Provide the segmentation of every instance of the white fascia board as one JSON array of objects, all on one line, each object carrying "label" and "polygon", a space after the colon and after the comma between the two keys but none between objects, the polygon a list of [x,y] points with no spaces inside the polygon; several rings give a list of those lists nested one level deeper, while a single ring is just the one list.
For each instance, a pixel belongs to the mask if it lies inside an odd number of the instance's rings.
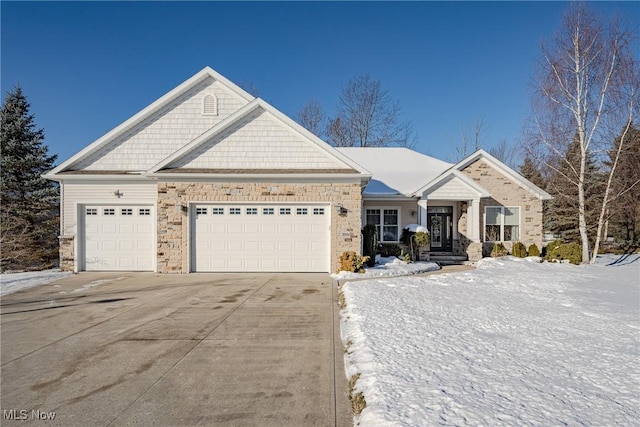
[{"label": "white fascia board", "polygon": [[486,161],[495,169],[511,180],[519,184],[541,200],[549,200],[553,198],[551,195],[531,182],[502,162],[484,150],[480,149],[452,167],[460,171],[474,162],[481,159]]},{"label": "white fascia board", "polygon": [[146,181],[155,180],[155,178],[138,173],[132,174],[125,174],[119,175],[107,174],[103,175],[99,174],[94,174],[88,175],[82,174],[74,175],[70,174],[60,175],[52,175],[51,173],[42,175],[43,178],[59,182],[86,181]]},{"label": "white fascia board", "polygon": [[420,197],[429,198],[428,193],[425,197],[424,194],[439,186],[449,180],[455,177],[458,178],[467,186],[480,197],[490,197],[490,192],[470,178],[456,169],[449,169],[426,185],[415,192],[414,195]]},{"label": "white fascia board", "polygon": [[370,178],[370,176],[358,174],[312,174],[308,173],[300,174],[272,174],[268,173],[262,174],[231,174],[227,173],[221,174],[195,173],[149,173],[144,176],[156,179],[163,182],[180,181],[196,181],[200,182],[205,181],[257,181],[255,180],[274,182],[272,181],[292,182],[345,182],[343,181],[361,182]]},{"label": "white fascia board", "polygon": [[55,175],[74,163],[95,151],[118,135],[125,132],[155,112],[205,79],[210,77],[221,82],[241,98],[247,101],[249,101],[255,98],[213,70],[209,67],[206,67],[199,72],[143,109],[139,112],[104,135],[67,160],[62,163],[48,173],[48,175]]},{"label": "white fascia board", "polygon": [[408,196],[400,194],[370,194],[364,193],[362,196],[363,201],[382,201],[393,200],[418,201],[420,197],[412,196]]},{"label": "white fascia board", "polygon": [[193,140],[158,163],[147,170],[147,173],[154,173],[166,167],[177,160],[181,158],[218,134],[231,126],[260,106],[258,97],[227,117],[204,133],[197,137]]}]

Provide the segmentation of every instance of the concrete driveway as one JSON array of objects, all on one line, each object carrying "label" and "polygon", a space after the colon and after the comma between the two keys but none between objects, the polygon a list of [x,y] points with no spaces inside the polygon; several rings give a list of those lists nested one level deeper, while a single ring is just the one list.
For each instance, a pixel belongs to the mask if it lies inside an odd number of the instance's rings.
[{"label": "concrete driveway", "polygon": [[1,425],[131,425],[318,426],[352,426],[347,392],[336,302],[337,292],[327,274],[216,274],[162,275],[151,273],[82,273],[47,285],[3,297],[1,313]]}]

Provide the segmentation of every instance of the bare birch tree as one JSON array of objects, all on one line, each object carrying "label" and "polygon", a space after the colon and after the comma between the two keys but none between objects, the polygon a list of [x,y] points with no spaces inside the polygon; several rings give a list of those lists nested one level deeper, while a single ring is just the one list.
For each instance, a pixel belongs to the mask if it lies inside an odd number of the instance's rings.
[{"label": "bare birch tree", "polygon": [[[582,248],[582,262],[587,263],[590,259],[590,249],[585,211],[585,179],[589,152],[601,156],[614,141],[615,135],[637,112],[633,100],[637,97],[636,60],[633,56],[632,34],[624,29],[619,21],[606,22],[583,3],[572,3],[565,14],[562,26],[549,42],[541,45],[541,59],[537,70],[536,89],[532,104],[533,109],[532,126],[527,143],[529,152],[544,160],[546,165],[577,188],[577,199],[579,231]],[[599,237],[608,203],[611,199],[611,177],[616,173],[615,161],[609,171],[609,178],[602,200],[602,213],[599,218],[598,235],[591,260],[595,261],[599,243]],[[580,160],[577,165],[566,165],[571,173],[562,173],[558,164],[576,137],[580,155]]]}]

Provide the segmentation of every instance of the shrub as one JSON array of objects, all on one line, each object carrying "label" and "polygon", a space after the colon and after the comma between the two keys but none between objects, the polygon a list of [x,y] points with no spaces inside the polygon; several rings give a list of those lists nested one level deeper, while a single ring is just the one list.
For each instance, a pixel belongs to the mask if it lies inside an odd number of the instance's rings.
[{"label": "shrub", "polygon": [[505,256],[509,253],[505,247],[502,243],[495,243],[491,252],[490,256],[493,257],[500,257]]},{"label": "shrub", "polygon": [[534,243],[529,246],[528,251],[529,256],[541,256],[540,251],[535,243]]},{"label": "shrub", "polygon": [[547,245],[544,258],[551,261],[566,260],[574,264],[580,264],[582,257],[582,249],[580,244],[575,242],[569,243],[565,243],[561,240],[554,240]]},{"label": "shrub", "polygon": [[[543,252],[542,254],[544,258],[548,260],[553,259],[557,256],[556,251],[557,253],[557,248],[564,243],[564,241],[559,239],[557,239],[550,242],[543,248]],[[551,255],[554,254],[556,255]]]},{"label": "shrub", "polygon": [[385,244],[380,244],[378,248],[378,252],[381,256],[386,257],[392,256],[399,257],[401,256],[402,250],[399,245],[391,243],[383,243]]},{"label": "shrub", "polygon": [[375,264],[375,258],[377,242],[377,230],[375,225],[371,224],[366,225],[362,231],[363,237],[363,255],[370,257],[366,264],[370,267],[373,267]]},{"label": "shrub", "polygon": [[339,271],[344,271],[353,272],[364,273],[364,264],[369,260],[369,256],[361,256],[357,254],[353,251],[344,251],[340,257],[340,267]]},{"label": "shrub", "polygon": [[582,259],[582,249],[579,243],[574,242],[572,243],[566,243],[561,245],[558,250],[560,256],[562,260],[567,260],[571,263],[577,265],[581,263]]},{"label": "shrub", "polygon": [[402,236],[401,240],[410,250],[415,259],[419,258],[420,249],[428,246],[430,242],[430,238],[429,233],[423,232],[412,232],[407,229],[403,229]]},{"label": "shrub", "polygon": [[516,257],[523,258],[527,257],[527,252],[526,248],[524,244],[520,242],[515,242],[512,247],[511,254]]}]

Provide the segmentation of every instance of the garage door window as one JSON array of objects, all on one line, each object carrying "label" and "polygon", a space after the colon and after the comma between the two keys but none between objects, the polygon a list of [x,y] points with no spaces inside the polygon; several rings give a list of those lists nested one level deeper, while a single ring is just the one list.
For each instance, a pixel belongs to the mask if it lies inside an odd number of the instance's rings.
[{"label": "garage door window", "polygon": [[86,211],[86,215],[89,216],[93,216],[98,215],[98,210],[95,208],[87,208]]},{"label": "garage door window", "polygon": [[296,210],[296,214],[299,215],[307,215],[308,211],[307,212],[307,208],[297,208]]},{"label": "garage door window", "polygon": [[146,216],[150,215],[150,209],[146,208],[140,208],[139,211],[139,215],[142,216]]},{"label": "garage door window", "polygon": [[196,208],[196,214],[199,215],[206,215],[207,213],[207,208]]},{"label": "garage door window", "polygon": [[229,214],[232,215],[241,215],[241,209],[239,208],[229,208]]},{"label": "garage door window", "polygon": [[223,215],[224,213],[224,208],[212,208],[212,215]]},{"label": "garage door window", "polygon": [[247,208],[246,210],[246,214],[249,215],[257,215],[258,213],[258,209],[256,208]]},{"label": "garage door window", "polygon": [[126,216],[133,215],[133,209],[129,208],[124,208],[122,209],[121,210],[121,215]]},{"label": "garage door window", "polygon": [[290,215],[291,213],[291,209],[289,208],[280,208],[280,215]]},{"label": "garage door window", "polygon": [[274,215],[274,208],[263,208],[263,215]]},{"label": "garage door window", "polygon": [[313,214],[316,215],[324,215],[324,208],[314,208],[313,210]]},{"label": "garage door window", "polygon": [[116,215],[115,214],[115,209],[108,208],[103,210],[103,215],[108,216]]}]

